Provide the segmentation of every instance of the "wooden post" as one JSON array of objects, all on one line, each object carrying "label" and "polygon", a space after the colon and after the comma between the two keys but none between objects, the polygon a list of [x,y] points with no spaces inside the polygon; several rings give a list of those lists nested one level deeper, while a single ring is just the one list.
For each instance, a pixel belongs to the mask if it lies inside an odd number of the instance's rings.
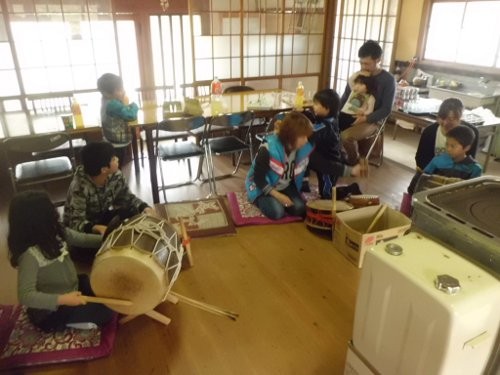
[{"label": "wooden post", "polygon": [[191,251],[190,240],[191,240],[187,233],[187,232],[183,219],[180,219],[180,224],[182,239],[182,244],[184,247],[186,251],[187,256],[190,267],[194,265],[193,259]]}]

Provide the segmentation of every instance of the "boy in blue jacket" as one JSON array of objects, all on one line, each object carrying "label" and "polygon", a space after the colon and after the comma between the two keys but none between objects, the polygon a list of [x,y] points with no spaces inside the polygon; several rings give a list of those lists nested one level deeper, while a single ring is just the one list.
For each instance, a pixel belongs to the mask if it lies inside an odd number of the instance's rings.
[{"label": "boy in blue jacket", "polygon": [[446,135],[446,153],[435,156],[431,161],[424,169],[424,173],[429,174],[436,174],[448,177],[454,177],[464,179],[469,179],[479,177],[482,172],[481,166],[469,155],[467,155],[475,138],[473,131],[466,126],[461,125],[448,131]]},{"label": "boy in blue jacket", "polygon": [[[467,154],[475,140],[475,134],[468,126],[460,125],[446,132],[446,152],[440,154],[434,157],[424,169],[423,173],[429,175],[439,175],[445,177],[459,178],[465,180],[481,176],[482,172],[481,166],[475,161],[473,157]],[[421,184],[416,181],[420,179],[421,174],[417,173],[410,185],[411,193],[421,190]]]}]

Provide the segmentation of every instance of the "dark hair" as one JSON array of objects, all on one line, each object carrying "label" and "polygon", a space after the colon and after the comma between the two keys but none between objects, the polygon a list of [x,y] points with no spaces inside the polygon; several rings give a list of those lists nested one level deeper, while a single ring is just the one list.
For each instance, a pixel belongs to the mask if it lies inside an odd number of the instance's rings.
[{"label": "dark hair", "polygon": [[278,137],[285,148],[287,152],[291,151],[291,146],[295,145],[295,144],[299,136],[305,136],[309,138],[313,132],[312,124],[306,116],[299,112],[293,111],[286,114],[283,120],[276,121],[275,126],[277,129]]},{"label": "dark hair", "polygon": [[97,81],[97,87],[103,96],[108,95],[113,95],[116,90],[123,87],[123,83],[122,78],[114,74],[110,73],[104,73]]},{"label": "dark hair", "polygon": [[376,41],[372,40],[368,40],[359,48],[358,53],[358,57],[361,58],[370,57],[373,59],[377,59],[381,58],[383,51],[379,44]]},{"label": "dark hair", "polygon": [[38,246],[44,256],[48,259],[53,259],[57,257],[61,254],[61,248],[65,237],[63,227],[59,219],[59,214],[50,199],[47,193],[43,191],[26,191],[18,193],[14,196],[10,203],[8,216],[9,226],[8,242],[9,254],[9,259],[12,266],[17,267],[19,258],[29,247]]},{"label": "dark hair", "polygon": [[456,98],[448,98],[443,101],[440,106],[438,112],[438,117],[442,119],[446,119],[449,115],[451,113],[457,117],[457,118],[461,118],[463,111],[464,107],[463,104],[460,99]]},{"label": "dark hair", "polygon": [[472,129],[467,126],[463,125],[459,125],[449,130],[446,134],[446,138],[453,138],[464,147],[471,146],[475,139],[475,135]]},{"label": "dark hair", "polygon": [[376,94],[377,86],[376,82],[374,78],[370,76],[366,76],[362,74],[358,74],[354,80],[354,83],[360,83],[365,85],[367,89],[367,93],[375,96]]},{"label": "dark hair", "polygon": [[338,94],[335,90],[331,89],[324,89],[319,91],[314,94],[313,101],[318,103],[325,108],[327,108],[329,111],[328,117],[337,117],[339,112],[340,104],[340,99]]},{"label": "dark hair", "polygon": [[93,177],[100,175],[102,167],[108,167],[113,157],[116,156],[116,152],[114,148],[110,143],[106,142],[91,142],[84,146],[81,151],[81,160],[85,173]]}]

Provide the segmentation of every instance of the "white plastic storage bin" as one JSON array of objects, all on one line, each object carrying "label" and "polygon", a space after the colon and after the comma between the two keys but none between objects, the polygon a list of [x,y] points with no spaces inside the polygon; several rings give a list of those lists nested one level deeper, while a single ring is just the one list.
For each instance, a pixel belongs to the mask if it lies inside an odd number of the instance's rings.
[{"label": "white plastic storage bin", "polygon": [[[356,307],[353,336],[353,345],[377,371],[385,375],[406,374],[474,375],[482,373],[492,352],[499,329],[500,311],[500,282],[490,274],[443,246],[417,233],[411,233],[406,236],[376,246],[367,252],[361,278]],[[445,292],[436,287],[436,281],[441,274]]]}]

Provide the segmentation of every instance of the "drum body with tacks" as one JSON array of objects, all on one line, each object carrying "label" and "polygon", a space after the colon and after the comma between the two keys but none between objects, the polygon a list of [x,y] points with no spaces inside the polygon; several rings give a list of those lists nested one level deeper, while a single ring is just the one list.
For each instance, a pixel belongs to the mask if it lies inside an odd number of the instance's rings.
[{"label": "drum body with tacks", "polygon": [[[332,231],[334,225],[333,204],[333,200],[325,200],[320,199],[306,202],[306,215],[305,224],[310,228],[320,230],[328,231]],[[336,201],[336,212],[339,212],[349,210],[354,207],[348,203],[344,201]]]},{"label": "drum body with tacks", "polygon": [[108,305],[114,310],[127,315],[139,315],[152,310],[165,299],[180,271],[183,251],[178,235],[174,228],[164,220],[145,215],[140,215],[134,217],[111,233],[101,247],[95,258],[90,276],[91,285],[94,292],[97,296],[128,300],[132,302],[131,306]]},{"label": "drum body with tacks", "polygon": [[358,208],[370,206],[374,205],[378,205],[380,204],[380,200],[378,195],[374,195],[362,194],[360,195],[353,195],[349,196],[348,201],[354,208]]}]

